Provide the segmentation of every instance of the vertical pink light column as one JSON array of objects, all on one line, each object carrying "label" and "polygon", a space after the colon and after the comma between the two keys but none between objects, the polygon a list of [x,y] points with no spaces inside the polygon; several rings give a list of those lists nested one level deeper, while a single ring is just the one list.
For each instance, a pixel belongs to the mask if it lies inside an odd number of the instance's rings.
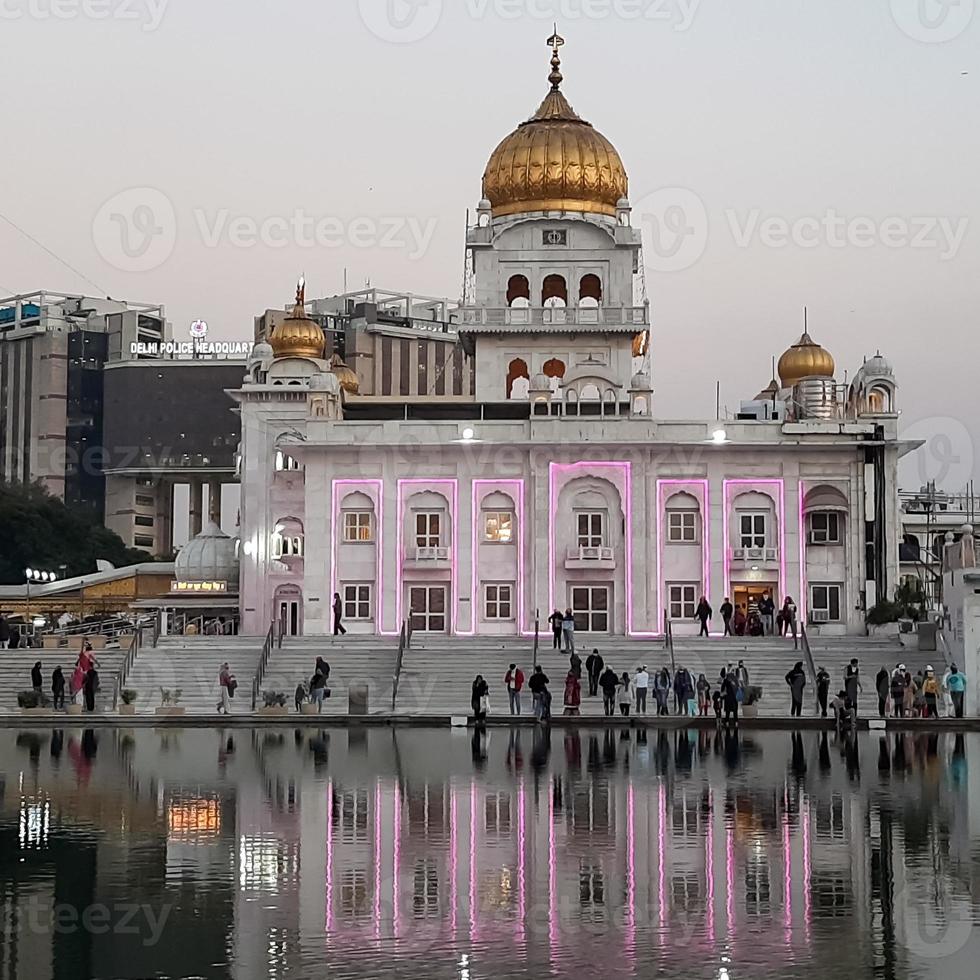
[{"label": "vertical pink light column", "polygon": [[635,633],[633,622],[634,595],[633,590],[632,464],[628,461],[582,461],[569,464],[551,463],[549,469],[549,508],[552,524],[549,528],[549,612],[555,608],[556,546],[555,522],[558,493],[558,477],[565,474],[596,469],[622,470],[624,476],[624,507],[626,558],[625,580],[626,594],[626,632],[628,636],[657,635]]},{"label": "vertical pink light column", "polygon": [[340,517],[342,498],[354,489],[374,491],[376,530],[375,577],[376,605],[376,632],[380,635],[397,635],[397,631],[393,633],[384,631],[384,500],[383,481],[379,479],[334,479],[332,483],[331,493],[332,499],[332,526],[331,530],[332,546],[331,592],[330,603],[334,594],[339,593],[339,548],[343,531]]},{"label": "vertical pink light column", "polygon": [[458,590],[458,543],[460,530],[458,518],[459,504],[459,480],[454,478],[399,479],[397,485],[397,518],[396,522],[398,539],[396,550],[397,559],[396,578],[396,619],[400,629],[403,617],[403,604],[405,548],[403,531],[404,520],[405,487],[434,489],[438,487],[448,488],[452,519],[451,572],[450,595],[450,633],[455,635],[457,628]]},{"label": "vertical pink light column", "polygon": [[470,636],[476,635],[476,627],[479,605],[478,601],[480,524],[478,517],[480,510],[481,491],[489,487],[500,488],[509,488],[516,492],[514,496],[518,526],[518,575],[517,588],[518,614],[516,622],[518,634],[523,635],[526,629],[525,596],[525,555],[526,545],[525,526],[526,522],[525,507],[525,481],[521,479],[487,479],[472,481],[472,501],[471,524],[472,541],[470,583],[471,605],[471,627],[469,631],[459,633],[459,635]]},{"label": "vertical pink light column", "polygon": [[759,491],[766,492],[761,488],[768,488],[775,491],[774,501],[776,505],[779,534],[778,546],[780,571],[779,586],[780,599],[784,597],[787,584],[785,480],[781,478],[771,479],[737,479],[724,481],[723,492],[724,505],[723,524],[724,548],[724,582],[726,595],[730,595],[732,590],[731,572],[732,554],[730,535],[730,514],[735,495],[732,491],[747,492]]},{"label": "vertical pink light column", "polygon": [[800,582],[800,591],[796,601],[800,623],[806,623],[807,601],[808,603],[806,572],[806,544],[805,521],[805,498],[804,483],[800,480],[798,489],[799,505],[799,522],[798,526],[800,566],[799,576]]},{"label": "vertical pink light column", "polygon": [[663,559],[666,531],[666,504],[669,492],[670,496],[685,489],[696,489],[702,492],[702,589],[704,595],[711,599],[710,549],[710,494],[709,481],[705,479],[666,479],[657,481],[657,581],[657,609],[658,613],[657,626],[658,632],[662,629],[667,605],[665,590]]}]

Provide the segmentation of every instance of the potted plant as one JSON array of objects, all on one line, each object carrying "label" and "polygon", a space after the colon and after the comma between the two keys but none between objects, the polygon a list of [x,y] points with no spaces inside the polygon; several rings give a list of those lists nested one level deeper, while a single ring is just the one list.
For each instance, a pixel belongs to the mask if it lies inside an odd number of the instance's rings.
[{"label": "potted plant", "polygon": [[18,692],[17,697],[18,704],[23,714],[28,715],[47,714],[49,713],[46,700],[41,692],[32,689]]},{"label": "potted plant", "polygon": [[122,703],[119,707],[119,714],[131,716],[136,713],[135,703],[138,699],[138,692],[131,689],[123,689],[120,693],[120,698]]},{"label": "potted plant", "polygon": [[156,710],[156,715],[169,716],[183,716],[185,713],[185,708],[178,706],[182,696],[182,689],[169,689],[161,688],[161,705]]},{"label": "potted plant", "polygon": [[258,715],[271,717],[284,716],[288,714],[287,705],[288,701],[287,696],[283,693],[275,691],[267,691],[263,693],[264,706],[258,709]]},{"label": "potted plant", "polygon": [[745,691],[745,698],[743,703],[742,712],[744,718],[759,718],[759,704],[763,697],[763,688],[759,686],[748,686]]},{"label": "potted plant", "polygon": [[901,602],[882,599],[867,613],[866,620],[869,635],[899,636],[900,631],[899,621],[906,612],[906,608]]}]

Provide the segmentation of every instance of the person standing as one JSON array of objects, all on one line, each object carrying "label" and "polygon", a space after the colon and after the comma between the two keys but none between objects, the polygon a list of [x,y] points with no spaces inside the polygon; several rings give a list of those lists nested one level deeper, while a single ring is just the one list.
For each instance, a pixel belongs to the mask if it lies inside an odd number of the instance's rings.
[{"label": "person standing", "polygon": [[548,621],[551,626],[553,633],[553,649],[557,650],[561,648],[562,641],[563,619],[563,614],[556,608],[550,617]]},{"label": "person standing", "polygon": [[570,664],[570,671],[575,674],[577,678],[581,679],[582,673],[582,661],[579,655],[573,651],[569,658]]},{"label": "person standing", "polygon": [[769,636],[774,635],[775,629],[774,619],[775,611],[775,604],[769,593],[765,592],[762,598],[758,604],[758,613],[762,622],[764,630],[764,635]]},{"label": "person standing", "polygon": [[802,717],[803,695],[807,681],[802,662],[797,662],[794,667],[786,676],[786,680],[791,692],[791,717]]},{"label": "person standing", "polygon": [[602,673],[604,666],[604,662],[598,650],[595,648],[586,660],[586,669],[589,680],[589,696],[593,697],[597,696],[598,691],[599,679]]},{"label": "person standing", "polygon": [[785,631],[791,633],[794,641],[794,649],[799,650],[798,623],[798,609],[792,597],[787,596],[782,609],[783,621],[785,627]]},{"label": "person standing", "polygon": [[817,694],[819,709],[823,718],[828,718],[828,713],[829,690],[831,683],[831,676],[822,666],[818,671],[816,678]]},{"label": "person standing", "polygon": [[85,710],[90,713],[96,712],[96,694],[99,689],[99,677],[96,668],[93,666],[86,672],[83,686],[84,690]]},{"label": "person standing", "polygon": [[637,714],[647,714],[647,701],[650,678],[646,665],[643,665],[637,670],[634,681]]},{"label": "person standing", "polygon": [[220,695],[220,700],[217,706],[218,713],[230,714],[230,698],[229,687],[232,676],[229,663],[225,661],[219,670],[218,683]]},{"label": "person standing", "polygon": [[57,666],[53,672],[52,676],[51,685],[53,701],[53,706],[55,710],[63,710],[65,706],[65,693],[66,681],[61,667]]},{"label": "person standing", "polygon": [[878,713],[880,718],[885,718],[887,715],[887,703],[890,695],[891,683],[891,679],[888,670],[883,666],[875,677],[875,687],[878,700]]},{"label": "person standing", "polygon": [[698,709],[700,717],[707,717],[711,706],[711,688],[705,674],[701,673],[698,678],[696,686]]},{"label": "person standing", "polygon": [[738,691],[738,686],[734,675],[727,672],[722,683],[721,691],[724,707],[726,724],[732,720],[736,726],[738,723],[738,710],[739,706]]},{"label": "person standing", "polygon": [[891,679],[890,691],[892,700],[893,712],[893,717],[900,718],[905,716],[906,692],[906,673],[904,665],[899,664],[892,674]]},{"label": "person standing", "polygon": [[305,702],[307,697],[307,691],[305,686],[301,680],[298,684],[294,694],[294,701],[296,713],[299,714],[302,712],[302,706]]},{"label": "person standing", "polygon": [[677,671],[674,680],[674,690],[679,712],[683,716],[688,716],[690,713],[690,702],[694,696],[694,685],[693,680],[689,672],[685,667],[681,666]]},{"label": "person standing", "polygon": [[539,720],[543,720],[546,716],[546,710],[545,699],[547,695],[547,686],[549,682],[549,678],[544,673],[541,666],[537,664],[527,685],[532,693],[534,714]]},{"label": "person standing", "polygon": [[10,639],[10,627],[6,618],[0,613],[0,649],[7,649]]},{"label": "person standing", "polygon": [[565,652],[570,653],[574,652],[575,647],[574,643],[575,623],[574,616],[570,608],[565,611],[562,621],[562,633],[564,641]]},{"label": "person standing", "polygon": [[710,633],[708,625],[712,617],[713,613],[712,609],[706,597],[702,596],[696,610],[696,619],[701,623],[699,636],[709,637]]},{"label": "person standing", "polygon": [[600,686],[603,692],[604,713],[607,717],[615,715],[616,703],[616,691],[619,684],[619,678],[615,672],[611,667],[607,667],[602,675],[600,679]]},{"label": "person standing", "polygon": [[720,608],[720,612],[722,616],[724,624],[724,636],[734,636],[732,628],[732,618],[734,614],[734,607],[730,599],[727,596]]},{"label": "person standing", "polygon": [[329,664],[324,660],[322,656],[317,656],[315,664],[315,672],[319,672],[323,675],[325,682],[329,680],[331,669]]},{"label": "person standing", "polygon": [[31,675],[32,687],[35,693],[42,694],[43,688],[42,661],[37,661],[34,665],[31,671]]},{"label": "person standing", "polygon": [[580,716],[581,694],[581,683],[579,677],[575,672],[570,670],[567,675],[565,683],[564,694],[564,716]]},{"label": "person standing", "polygon": [[631,685],[631,680],[628,672],[624,672],[621,677],[620,684],[619,702],[621,715],[625,718],[629,716],[632,703],[632,697],[630,689]]},{"label": "person standing", "polygon": [[339,593],[334,594],[332,610],[333,610],[333,636],[346,635],[347,631],[342,622],[343,614],[343,603]]},{"label": "person standing", "polygon": [[473,681],[471,693],[471,705],[475,720],[479,722],[485,721],[489,708],[489,688],[483,676],[478,674]]},{"label": "person standing", "polygon": [[322,713],[323,702],[326,694],[327,676],[318,668],[311,679],[309,687],[311,700],[316,705],[318,713]]},{"label": "person standing", "polygon": [[938,710],[939,684],[933,667],[930,665],[926,667],[926,672],[923,684],[923,692],[925,703],[923,716],[927,718],[938,718]]},{"label": "person standing", "polygon": [[735,672],[736,680],[743,695],[747,693],[750,682],[749,672],[743,660],[739,659]]},{"label": "person standing", "polygon": [[518,716],[521,714],[521,694],[525,681],[525,677],[523,673],[516,664],[512,663],[509,668],[504,680],[508,695],[510,714]]},{"label": "person standing", "polygon": [[863,687],[860,680],[859,662],[857,658],[852,658],[850,662],[845,669],[844,678],[844,687],[846,695],[853,708],[855,719],[858,715],[859,693],[863,693]]},{"label": "person standing", "polygon": [[655,695],[657,702],[659,716],[665,716],[669,715],[669,696],[672,684],[670,672],[665,665],[659,673],[655,676]]},{"label": "person standing", "polygon": [[958,670],[957,665],[951,665],[947,681],[947,687],[949,691],[952,702],[954,715],[958,720],[964,718],[964,701],[966,686],[966,678],[964,674]]}]

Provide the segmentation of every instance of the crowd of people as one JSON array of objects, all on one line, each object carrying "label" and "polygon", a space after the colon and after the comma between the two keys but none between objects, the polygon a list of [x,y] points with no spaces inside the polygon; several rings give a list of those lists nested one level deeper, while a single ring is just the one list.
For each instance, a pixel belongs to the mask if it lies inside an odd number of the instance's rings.
[{"label": "crowd of people", "polygon": [[[749,672],[743,660],[723,668],[714,686],[703,672],[697,675],[682,665],[672,672],[667,665],[651,673],[646,663],[637,667],[632,674],[628,671],[621,672],[606,663],[597,649],[593,649],[584,662],[573,648],[569,657],[569,668],[563,682],[563,716],[570,717],[580,716],[583,697],[601,698],[606,717],[653,714],[661,716],[711,717],[712,711],[717,719],[737,722],[739,706],[750,697]],[[503,680],[511,716],[522,715],[522,694],[525,687],[532,693],[532,712],[538,720],[545,721],[551,717],[552,705],[551,680],[540,665],[535,666],[529,679],[516,663],[511,663]],[[476,721],[484,721],[490,709],[490,687],[482,674],[473,679],[471,705]]]},{"label": "crowd of people", "polygon": [[876,676],[876,688],[879,716],[884,718],[890,713],[895,717],[939,718],[940,703],[945,702],[947,717],[964,718],[965,676],[954,663],[940,679],[931,665],[913,675],[904,664],[898,664],[890,673],[884,666]]}]

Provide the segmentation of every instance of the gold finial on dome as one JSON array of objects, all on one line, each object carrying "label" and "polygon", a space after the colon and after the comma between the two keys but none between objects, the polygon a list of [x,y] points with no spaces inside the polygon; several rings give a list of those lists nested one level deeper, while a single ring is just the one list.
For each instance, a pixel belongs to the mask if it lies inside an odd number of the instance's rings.
[{"label": "gold finial on dome", "polygon": [[554,24],[554,34],[549,38],[547,43],[552,47],[552,55],[551,64],[552,70],[549,76],[549,82],[551,83],[553,92],[557,92],[563,80],[563,76],[560,70],[561,62],[559,54],[559,49],[566,43],[564,38],[558,34],[557,23]]},{"label": "gold finial on dome", "polygon": [[563,80],[559,50],[566,42],[556,33],[547,41],[552,48],[551,88],[535,114],[504,139],[491,154],[483,179],[483,197],[490,201],[493,217],[548,211],[601,214],[616,217],[619,200],[628,196],[628,178],[621,158],[612,143],[589,123],[576,114],[560,89]]},{"label": "gold finial on dome", "polygon": [[791,388],[806,378],[834,378],[836,366],[834,359],[828,351],[813,341],[808,331],[808,318],[805,310],[805,330],[799,341],[786,351],[779,360],[778,370],[783,388]]},{"label": "gold finial on dome", "polygon": [[290,357],[299,357],[317,359],[322,358],[325,350],[325,337],[319,325],[307,315],[305,307],[305,277],[301,276],[297,284],[295,303],[290,315],[274,328],[269,341],[277,358]]}]

